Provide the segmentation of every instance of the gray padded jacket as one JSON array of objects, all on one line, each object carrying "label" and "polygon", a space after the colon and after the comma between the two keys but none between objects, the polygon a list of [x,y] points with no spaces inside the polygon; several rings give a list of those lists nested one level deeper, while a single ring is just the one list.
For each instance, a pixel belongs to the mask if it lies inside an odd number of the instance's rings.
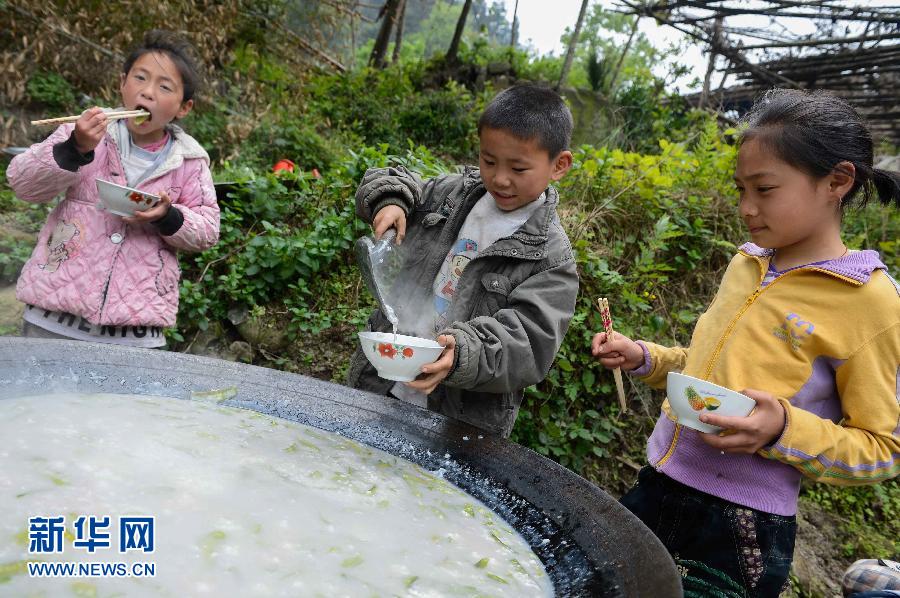
[{"label": "gray padded jacket", "polygon": [[[546,200],[516,232],[495,242],[469,262],[462,274],[448,312],[448,326],[440,334],[452,334],[456,341],[455,363],[450,375],[428,396],[428,408],[505,438],[511,433],[525,388],[544,379],[562,342],[574,311],[579,282],[572,248],[555,211],[559,200],[556,189],[548,186]],[[391,204],[400,206],[407,214],[407,233],[402,245],[405,257],[403,275],[396,283],[390,295],[418,302],[433,302],[433,283],[470,210],[487,191],[476,168],[468,168],[461,174],[443,175],[425,182],[404,167],[368,169],[356,193],[356,210],[359,217],[370,223],[377,211]],[[350,386],[386,395],[394,383],[380,378],[359,347],[352,358],[348,377]],[[369,317],[368,330],[390,331],[390,323],[378,309]]]}]

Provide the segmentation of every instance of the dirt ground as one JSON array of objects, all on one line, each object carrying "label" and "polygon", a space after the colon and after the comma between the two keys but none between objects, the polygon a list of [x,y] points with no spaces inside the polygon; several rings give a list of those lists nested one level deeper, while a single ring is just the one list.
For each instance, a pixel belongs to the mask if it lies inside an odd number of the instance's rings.
[{"label": "dirt ground", "polygon": [[7,285],[0,287],[0,335],[18,335],[21,328],[22,315],[24,311],[24,304],[15,300],[15,285]]}]

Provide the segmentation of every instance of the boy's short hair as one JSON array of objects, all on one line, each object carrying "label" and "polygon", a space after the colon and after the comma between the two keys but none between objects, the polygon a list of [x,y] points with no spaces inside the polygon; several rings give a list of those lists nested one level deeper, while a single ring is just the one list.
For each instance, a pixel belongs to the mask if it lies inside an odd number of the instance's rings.
[{"label": "boy's short hair", "polygon": [[183,89],[182,103],[192,99],[195,93],[201,84],[201,80],[193,46],[184,38],[170,31],[158,29],[154,29],[146,32],[140,45],[134,48],[126,59],[123,66],[123,73],[127,75],[136,60],[147,53],[158,52],[165,54],[170,58],[177,68],[182,79]]},{"label": "boy's short hair", "polygon": [[485,109],[478,122],[478,131],[480,135],[484,127],[503,130],[522,140],[536,140],[539,146],[547,151],[551,159],[555,158],[559,153],[569,148],[573,127],[573,117],[561,96],[551,89],[530,84],[513,86],[497,94]]}]

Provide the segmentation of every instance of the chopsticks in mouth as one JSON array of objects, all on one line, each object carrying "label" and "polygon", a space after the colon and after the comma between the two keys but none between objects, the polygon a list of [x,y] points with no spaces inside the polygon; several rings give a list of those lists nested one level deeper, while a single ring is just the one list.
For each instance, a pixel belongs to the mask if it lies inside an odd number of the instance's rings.
[{"label": "chopsticks in mouth", "polygon": [[[145,110],[119,110],[105,113],[107,120],[114,120],[141,117],[150,117],[150,113]],[[68,123],[77,121],[82,115],[76,115],[31,121],[31,125],[44,125]]]}]

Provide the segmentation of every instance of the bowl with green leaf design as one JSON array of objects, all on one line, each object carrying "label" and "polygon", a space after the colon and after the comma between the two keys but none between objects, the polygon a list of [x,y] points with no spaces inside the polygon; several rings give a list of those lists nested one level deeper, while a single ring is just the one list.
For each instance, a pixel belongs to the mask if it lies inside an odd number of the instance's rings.
[{"label": "bowl with green leaf design", "polygon": [[362,349],[369,362],[377,369],[380,378],[396,381],[413,381],[421,372],[421,367],[437,360],[443,349],[441,345],[432,339],[389,333],[365,331],[358,333]]},{"label": "bowl with green leaf design", "polygon": [[704,413],[713,413],[719,415],[743,417],[751,413],[756,404],[755,400],[743,394],[701,379],[670,371],[667,376],[667,397],[671,408],[680,424],[702,432],[713,433],[721,431],[721,428],[701,422],[698,417]]}]

